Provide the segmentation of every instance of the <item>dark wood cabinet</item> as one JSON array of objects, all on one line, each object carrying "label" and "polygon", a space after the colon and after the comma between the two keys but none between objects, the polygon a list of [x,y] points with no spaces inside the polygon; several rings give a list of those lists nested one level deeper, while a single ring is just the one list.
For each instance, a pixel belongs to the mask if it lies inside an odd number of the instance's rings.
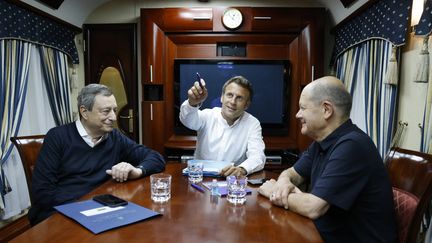
[{"label": "dark wood cabinet", "polygon": [[211,31],[213,28],[213,12],[211,8],[166,8],[163,12],[164,31],[182,31],[186,32],[197,31],[205,31],[203,30]]},{"label": "dark wood cabinet", "polygon": [[252,31],[278,32],[284,32],[289,31],[296,32],[300,32],[303,27],[301,23],[301,18],[299,18],[298,9],[292,8],[252,8],[251,27]]},{"label": "dark wood cabinet", "polygon": [[163,14],[156,12],[148,11],[148,13],[144,15],[141,19],[141,40],[142,54],[145,53],[147,54],[141,56],[142,62],[142,84],[164,84],[163,72],[163,68],[164,62],[163,57],[165,36],[164,31],[160,28],[160,24],[154,21],[161,21]]},{"label": "dark wood cabinet", "polygon": [[244,43],[246,47],[246,56],[234,58],[246,59],[289,60],[291,65],[290,76],[289,117],[289,133],[277,136],[263,136],[268,150],[288,150],[292,149],[303,151],[311,141],[300,134],[300,125],[295,116],[298,109],[298,101],[302,88],[312,80],[323,75],[323,45],[325,9],[321,8],[270,8],[238,7],[244,18],[242,25],[234,31],[225,29],[221,22],[222,14],[228,7],[215,7],[207,9],[197,8],[175,8],[141,9],[141,64],[142,76],[141,81],[145,90],[147,85],[159,84],[164,96],[155,103],[149,100],[143,91],[143,120],[142,127],[144,143],[164,154],[166,150],[193,149],[196,141],[195,137],[178,134],[174,133],[174,59],[181,58],[194,58],[198,59],[209,58],[228,59],[233,57],[218,56],[217,48],[220,43]]}]

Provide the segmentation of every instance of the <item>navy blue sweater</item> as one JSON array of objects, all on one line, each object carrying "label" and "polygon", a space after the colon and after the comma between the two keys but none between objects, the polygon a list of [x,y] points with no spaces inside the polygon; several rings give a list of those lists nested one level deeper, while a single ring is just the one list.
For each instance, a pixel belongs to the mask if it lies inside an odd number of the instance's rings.
[{"label": "navy blue sweater", "polygon": [[78,132],[75,122],[65,125],[53,128],[46,134],[33,174],[31,189],[32,199],[32,206],[29,212],[29,220],[34,225],[49,216],[54,212],[53,206],[75,201],[112,177],[106,174],[106,169],[111,169],[113,165],[123,161],[131,164],[135,166],[142,165],[146,175],[163,171],[165,167],[165,162],[162,156],[158,153],[142,145],[136,143],[115,129],[108,134],[107,138],[92,148],[83,139]]}]

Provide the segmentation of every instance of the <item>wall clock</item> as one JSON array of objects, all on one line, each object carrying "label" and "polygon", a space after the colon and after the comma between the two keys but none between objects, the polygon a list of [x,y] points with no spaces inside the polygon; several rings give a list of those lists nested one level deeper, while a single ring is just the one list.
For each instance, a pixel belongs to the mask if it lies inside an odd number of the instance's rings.
[{"label": "wall clock", "polygon": [[243,16],[241,12],[238,9],[234,8],[227,8],[229,9],[225,10],[222,16],[222,22],[225,28],[232,30],[239,28],[243,21]]}]

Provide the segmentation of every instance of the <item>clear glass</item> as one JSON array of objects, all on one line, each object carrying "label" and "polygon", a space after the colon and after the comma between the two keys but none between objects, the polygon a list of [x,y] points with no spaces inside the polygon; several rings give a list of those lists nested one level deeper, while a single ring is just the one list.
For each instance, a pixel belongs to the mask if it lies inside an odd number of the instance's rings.
[{"label": "clear glass", "polygon": [[246,201],[246,196],[247,192],[246,191],[247,181],[247,177],[245,176],[229,176],[226,178],[227,184],[228,193],[227,195],[227,199],[230,203],[235,204],[244,204]]},{"label": "clear glass", "polygon": [[192,161],[188,161],[188,177],[190,182],[193,183],[198,183],[202,181],[203,179],[203,163],[201,162],[194,161],[190,160]]},{"label": "clear glass", "polygon": [[169,200],[171,196],[171,175],[163,173],[157,173],[159,174],[154,174],[150,176],[151,195],[151,199],[155,202],[161,202],[159,203],[165,202]]}]

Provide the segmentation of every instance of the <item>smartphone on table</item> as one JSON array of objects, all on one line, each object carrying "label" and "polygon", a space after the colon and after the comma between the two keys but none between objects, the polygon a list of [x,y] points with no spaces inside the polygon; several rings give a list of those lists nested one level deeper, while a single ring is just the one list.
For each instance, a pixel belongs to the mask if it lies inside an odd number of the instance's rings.
[{"label": "smartphone on table", "polygon": [[248,179],[248,183],[252,185],[261,185],[266,181],[269,179],[261,178],[259,179]]},{"label": "smartphone on table", "polygon": [[128,204],[128,202],[127,201],[113,195],[109,194],[100,194],[102,195],[97,195],[93,197],[93,200],[106,206],[113,207],[124,206]]}]

